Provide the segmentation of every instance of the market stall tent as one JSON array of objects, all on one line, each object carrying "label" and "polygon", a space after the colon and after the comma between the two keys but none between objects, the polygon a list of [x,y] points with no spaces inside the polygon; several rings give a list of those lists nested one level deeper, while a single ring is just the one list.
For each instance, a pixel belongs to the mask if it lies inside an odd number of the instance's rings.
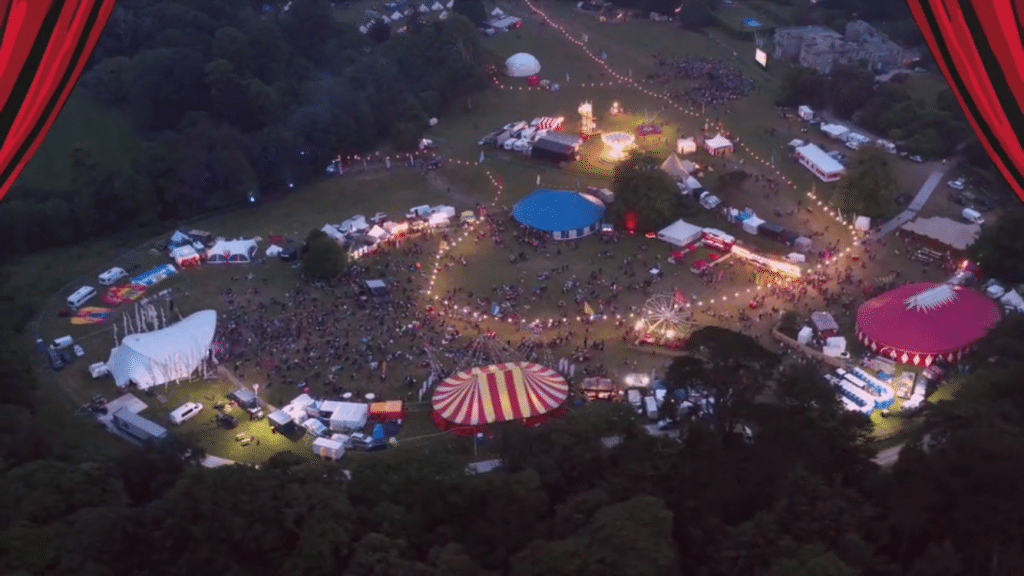
[{"label": "market stall tent", "polygon": [[369,411],[368,404],[349,402],[341,402],[337,409],[331,415],[329,419],[331,432],[341,432],[361,429],[367,422]]},{"label": "market stall tent", "polygon": [[184,245],[171,250],[171,256],[179,267],[185,267],[197,265],[201,263],[201,258],[197,251],[192,246]]},{"label": "market stall tent", "polygon": [[688,223],[680,219],[658,232],[657,237],[662,240],[678,246],[686,246],[701,238],[703,231],[701,227]]},{"label": "market stall tent", "polygon": [[517,53],[506,60],[506,74],[511,77],[519,78],[532,76],[537,74],[541,71],[541,66],[538,60],[532,55],[525,53]]},{"label": "market stall tent", "polygon": [[180,321],[160,330],[128,335],[122,340],[121,345],[113,349],[106,364],[118,387],[123,388],[132,382],[142,389],[189,378],[209,355],[210,348],[216,328],[217,314],[215,310],[205,310],[192,314]]},{"label": "market stall tent", "polygon": [[709,139],[704,142],[704,146],[708,153],[715,155],[720,155],[734,151],[732,142],[720,134],[716,134],[714,137]]}]

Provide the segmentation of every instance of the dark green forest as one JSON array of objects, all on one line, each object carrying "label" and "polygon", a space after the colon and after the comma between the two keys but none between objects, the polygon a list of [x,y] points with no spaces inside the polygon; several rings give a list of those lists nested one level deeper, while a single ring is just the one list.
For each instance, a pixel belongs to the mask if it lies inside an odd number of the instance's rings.
[{"label": "dark green forest", "polygon": [[332,158],[387,147],[402,151],[414,148],[430,118],[467,103],[466,97],[486,87],[485,64],[488,60],[473,24],[460,16],[428,24],[411,17],[408,33],[378,35],[363,35],[354,25],[337,22],[328,0],[175,0],[120,0],[76,89],[127,116],[143,140],[129,167],[117,171],[99,163],[97,151],[86,142],[73,151],[71,189],[39,191],[18,182],[0,205],[0,258],[108,235],[112,232],[208,213],[285,191],[322,173]]},{"label": "dark green forest", "polygon": [[[843,410],[817,369],[760,351],[744,336],[716,329],[699,332],[688,356],[675,361],[664,375],[670,387],[714,398],[715,410],[702,417],[682,417],[682,429],[660,438],[644,432],[625,403],[597,404],[533,430],[517,425],[497,430],[489,442],[504,462],[503,470],[476,476],[463,473],[465,444],[400,447],[364,458],[348,478],[341,465],[315,463],[290,453],[280,453],[258,469],[240,466],[208,470],[192,464],[200,454],[178,440],[108,460],[77,453],[57,455],[40,440],[4,420],[0,484],[0,567],[5,574],[136,576],[149,574],[458,575],[570,576],[633,575],[897,576],[1017,575],[1024,573],[1022,467],[1024,460],[1024,393],[1018,376],[1024,368],[1024,318],[1016,314],[985,340],[969,363],[976,367],[957,399],[928,407],[923,437],[907,443],[893,468],[880,470],[865,442],[870,426],[863,416]],[[31,376],[4,371],[3,391]],[[731,432],[740,421],[755,431],[751,442]],[[622,440],[609,448],[600,441],[611,436]]]}]

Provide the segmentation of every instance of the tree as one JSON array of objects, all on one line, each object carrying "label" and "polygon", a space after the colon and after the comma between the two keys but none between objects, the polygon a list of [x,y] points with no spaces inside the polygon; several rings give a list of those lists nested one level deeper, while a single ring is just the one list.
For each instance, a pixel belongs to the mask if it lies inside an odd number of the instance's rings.
[{"label": "tree", "polygon": [[837,65],[832,68],[828,82],[827,100],[833,112],[841,118],[849,118],[866,103],[873,93],[874,83],[874,76],[864,68],[846,65]]},{"label": "tree", "polygon": [[452,11],[465,17],[474,25],[479,25],[483,23],[487,20],[486,10],[482,0],[454,0],[452,7]]},{"label": "tree", "polygon": [[788,70],[783,77],[779,96],[776,101],[777,106],[792,107],[803,105],[819,108],[823,107],[826,101],[827,79],[814,69],[798,66]]},{"label": "tree", "polygon": [[366,35],[377,44],[384,44],[391,36],[392,32],[390,24],[381,19],[373,22],[367,29]]},{"label": "tree", "polygon": [[633,151],[628,158],[615,166],[613,184],[615,198],[609,209],[610,219],[624,226],[627,214],[631,213],[635,215],[640,232],[656,231],[662,228],[680,216],[683,209],[683,202],[677,186],[670,175],[660,169],[658,160],[651,155]]},{"label": "tree", "polygon": [[308,277],[315,280],[329,280],[335,278],[341,274],[345,260],[344,254],[339,244],[333,239],[321,230],[313,230],[306,238],[302,260],[302,271]]},{"label": "tree", "polygon": [[860,149],[853,153],[847,165],[847,173],[836,189],[834,203],[845,215],[863,215],[876,219],[889,215],[893,211],[897,185],[890,157],[878,148],[871,145]]},{"label": "tree", "polygon": [[993,223],[982,228],[980,237],[969,249],[971,255],[983,269],[988,276],[1010,284],[1024,283],[1024,238],[1020,233],[1024,226],[1024,208],[1016,207],[1009,210]]}]

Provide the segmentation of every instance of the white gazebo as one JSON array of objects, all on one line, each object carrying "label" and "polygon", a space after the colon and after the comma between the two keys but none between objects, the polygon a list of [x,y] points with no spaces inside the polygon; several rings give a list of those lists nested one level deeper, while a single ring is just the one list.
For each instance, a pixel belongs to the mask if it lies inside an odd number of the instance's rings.
[{"label": "white gazebo", "polygon": [[704,146],[708,153],[715,155],[722,155],[733,151],[733,143],[719,133],[712,138],[705,140]]}]

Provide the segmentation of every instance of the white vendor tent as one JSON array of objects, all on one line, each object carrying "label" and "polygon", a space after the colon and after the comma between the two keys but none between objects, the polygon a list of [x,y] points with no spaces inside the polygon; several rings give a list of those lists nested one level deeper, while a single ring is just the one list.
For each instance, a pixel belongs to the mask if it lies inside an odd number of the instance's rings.
[{"label": "white vendor tent", "polygon": [[438,17],[440,20],[444,20],[448,18],[449,14],[447,10],[445,10],[440,13]]},{"label": "white vendor tent", "polygon": [[688,176],[685,181],[684,184],[688,189],[692,191],[698,189],[702,187],[701,183],[695,178],[692,176]]},{"label": "white vendor tent", "polygon": [[990,297],[994,299],[997,299],[1001,297],[1005,294],[1005,289],[1001,286],[997,284],[991,284],[985,289],[985,293]]},{"label": "white vendor tent", "polygon": [[171,256],[177,265],[183,267],[199,263],[200,257],[196,250],[192,246],[184,245],[175,248],[171,250]]},{"label": "white vendor tent", "polygon": [[430,214],[428,218],[427,223],[432,226],[444,225],[449,223],[451,216],[443,212],[436,212]]},{"label": "white vendor tent", "polygon": [[332,460],[336,460],[340,458],[344,455],[344,445],[340,442],[331,439],[323,438],[317,438],[313,441],[312,448],[315,454],[323,458],[327,458]]},{"label": "white vendor tent", "polygon": [[814,112],[810,107],[805,105],[801,105],[798,109],[798,114],[800,118],[806,121],[813,120],[814,116]]},{"label": "white vendor tent", "polygon": [[499,8],[494,8],[496,9],[492,10],[490,14],[495,17],[499,18],[504,16],[505,15],[503,11]]},{"label": "white vendor tent", "polygon": [[296,404],[289,404],[281,408],[281,411],[288,415],[295,423],[300,425],[310,418],[304,407]]},{"label": "white vendor tent", "polygon": [[750,234],[758,235],[758,230],[761,224],[765,222],[764,220],[755,215],[753,215],[744,221],[742,225],[744,231]]},{"label": "white vendor tent", "polygon": [[733,143],[720,134],[716,134],[714,137],[709,139],[704,142],[705,149],[712,155],[718,155],[727,153],[733,150]]},{"label": "white vendor tent", "polygon": [[690,137],[691,138],[683,138],[677,139],[677,154],[688,154],[695,153],[697,149],[697,146],[694,138]]},{"label": "white vendor tent", "polygon": [[786,145],[789,147],[793,148],[797,148],[804,145],[805,143],[803,140],[799,139],[793,139]]},{"label": "white vendor tent", "polygon": [[539,73],[541,69],[539,61],[532,55],[525,53],[517,53],[506,60],[506,74],[511,77],[526,77],[535,75]]},{"label": "white vendor tent", "polygon": [[1024,310],[1024,298],[1015,290],[1010,290],[1001,297],[1000,301],[1004,306],[1018,310]]},{"label": "white vendor tent", "polygon": [[679,220],[665,228],[658,233],[658,238],[662,240],[678,246],[685,246],[694,242],[702,236],[702,228],[686,222],[682,220]]},{"label": "white vendor tent", "polygon": [[428,7],[424,4],[421,4],[418,9],[419,12],[423,13],[427,13],[430,11]]},{"label": "white vendor tent", "polygon": [[449,0],[445,5],[447,9],[452,9],[454,2],[454,0]]},{"label": "white vendor tent", "polygon": [[329,224],[325,224],[321,230],[327,234],[331,238],[340,243],[345,243],[346,239],[344,235],[338,228]]},{"label": "white vendor tent", "polygon": [[798,333],[797,337],[797,341],[801,344],[805,344],[809,343],[813,334],[813,329],[809,326],[803,326]]},{"label": "white vendor tent", "polygon": [[847,345],[846,337],[838,336],[826,338],[826,346],[838,349],[840,353],[845,352]]},{"label": "white vendor tent", "polygon": [[383,228],[378,225],[375,225],[365,234],[375,241],[379,241],[385,237],[387,233]]},{"label": "white vendor tent", "polygon": [[240,239],[228,241],[220,239],[211,247],[207,251],[207,262],[212,263],[249,263],[256,252],[257,248],[257,242],[253,239]]},{"label": "white vendor tent", "polygon": [[396,11],[391,15],[391,20],[393,21],[397,21],[403,18],[403,16],[400,12]]},{"label": "white vendor tent", "polygon": [[123,388],[133,381],[141,390],[190,377],[208,356],[216,327],[217,313],[213,310],[204,310],[190,315],[177,323],[160,330],[128,335],[122,341],[121,345],[113,349],[106,364],[119,388]]},{"label": "white vendor tent", "polygon": [[870,230],[871,225],[871,221],[870,217],[864,216],[858,216],[855,220],[855,229],[862,231],[866,231]]},{"label": "white vendor tent", "polygon": [[441,3],[437,2],[436,2],[431,6],[431,10],[436,11],[444,11],[444,7]]},{"label": "white vendor tent", "polygon": [[302,426],[308,430],[313,436],[321,436],[328,431],[328,427],[319,420],[315,418],[309,418],[302,423]]},{"label": "white vendor tent", "polygon": [[283,250],[281,247],[274,244],[270,245],[265,252],[266,256],[271,257],[275,257],[279,255]]},{"label": "white vendor tent", "polygon": [[354,232],[360,232],[368,229],[369,225],[364,215],[356,215],[346,220],[339,225],[338,228],[341,232],[346,234]]},{"label": "white vendor tent", "polygon": [[359,31],[364,34],[366,34],[368,30],[368,28],[364,25],[360,25],[359,27]]},{"label": "white vendor tent", "polygon": [[792,252],[785,256],[785,259],[790,262],[797,263],[806,263],[806,256],[799,252]]},{"label": "white vendor tent", "polygon": [[342,402],[329,418],[331,432],[341,432],[360,429],[366,424],[369,412],[369,404],[347,402]]}]

